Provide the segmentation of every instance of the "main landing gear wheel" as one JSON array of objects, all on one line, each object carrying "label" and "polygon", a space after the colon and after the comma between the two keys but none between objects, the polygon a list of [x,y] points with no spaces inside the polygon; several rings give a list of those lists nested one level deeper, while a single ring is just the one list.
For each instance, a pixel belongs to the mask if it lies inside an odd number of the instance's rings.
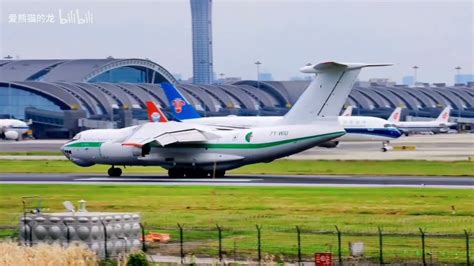
[{"label": "main landing gear wheel", "polygon": [[223,170],[216,170],[215,173],[215,177],[224,177],[225,175],[225,171]]},{"label": "main landing gear wheel", "polygon": [[122,173],[122,172],[121,168],[118,168],[112,167],[108,169],[108,175],[111,177],[120,177]]},{"label": "main landing gear wheel", "polygon": [[169,169],[168,172],[168,176],[171,178],[183,178],[185,173],[184,172],[184,171],[177,169]]}]

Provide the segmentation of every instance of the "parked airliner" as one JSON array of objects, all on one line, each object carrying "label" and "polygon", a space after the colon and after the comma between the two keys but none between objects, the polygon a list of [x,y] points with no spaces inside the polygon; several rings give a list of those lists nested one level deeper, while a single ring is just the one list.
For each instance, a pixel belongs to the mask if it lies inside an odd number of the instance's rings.
[{"label": "parked airliner", "polygon": [[22,139],[22,135],[28,131],[29,127],[27,123],[23,121],[15,119],[0,119],[0,138],[2,138],[12,140],[16,140],[18,141]]},{"label": "parked airliner", "polygon": [[437,133],[446,133],[450,127],[457,124],[448,122],[450,115],[451,108],[452,107],[448,106],[444,108],[436,119],[432,121],[400,121],[401,114],[402,108],[398,106],[394,111],[389,117],[388,121],[402,131],[407,136],[414,133],[430,132]]}]

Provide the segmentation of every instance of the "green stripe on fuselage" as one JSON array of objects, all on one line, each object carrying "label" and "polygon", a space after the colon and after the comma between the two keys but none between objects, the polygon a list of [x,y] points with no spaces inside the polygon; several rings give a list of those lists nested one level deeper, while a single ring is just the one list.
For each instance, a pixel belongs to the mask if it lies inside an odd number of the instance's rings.
[{"label": "green stripe on fuselage", "polygon": [[100,148],[103,142],[83,142],[77,141],[79,142],[76,142],[66,145],[66,147],[77,148]]}]

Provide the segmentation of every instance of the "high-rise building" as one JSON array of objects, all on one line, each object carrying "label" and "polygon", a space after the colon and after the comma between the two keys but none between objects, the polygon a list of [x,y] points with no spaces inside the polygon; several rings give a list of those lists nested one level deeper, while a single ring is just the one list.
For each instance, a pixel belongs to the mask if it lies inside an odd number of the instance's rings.
[{"label": "high-rise building", "polygon": [[213,82],[213,63],[212,40],[212,0],[190,0],[192,17],[192,32],[193,54],[193,82],[197,84],[209,84]]}]

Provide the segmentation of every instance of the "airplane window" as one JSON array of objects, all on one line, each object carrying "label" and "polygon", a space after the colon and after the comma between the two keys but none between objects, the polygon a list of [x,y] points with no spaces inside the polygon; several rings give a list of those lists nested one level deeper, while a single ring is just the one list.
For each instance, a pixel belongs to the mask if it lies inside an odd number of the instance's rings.
[{"label": "airplane window", "polygon": [[79,140],[81,138],[81,134],[79,133],[75,135],[72,139],[73,140]]},{"label": "airplane window", "polygon": [[395,125],[393,124],[385,124],[384,127],[386,128],[391,127],[395,127]]}]

